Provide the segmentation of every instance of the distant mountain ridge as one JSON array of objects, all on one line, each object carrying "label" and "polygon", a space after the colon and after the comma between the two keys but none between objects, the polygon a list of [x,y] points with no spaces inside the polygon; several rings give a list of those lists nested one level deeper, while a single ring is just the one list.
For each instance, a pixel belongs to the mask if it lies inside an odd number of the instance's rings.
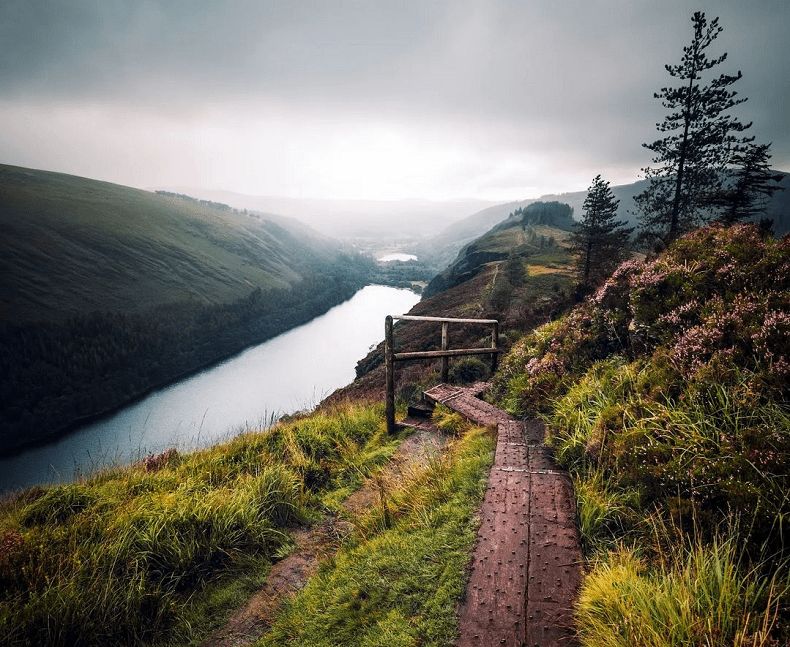
[{"label": "distant mountain ridge", "polygon": [[[581,219],[583,212],[583,203],[587,195],[587,190],[556,194],[547,194],[537,198],[494,205],[453,223],[440,232],[422,241],[412,248],[413,253],[432,265],[437,271],[442,271],[449,265],[464,246],[487,232],[493,227],[506,219],[514,212],[537,202],[558,202],[568,204],[572,209],[573,217],[577,220]],[[776,237],[790,231],[790,174],[785,174],[780,184],[785,190],[776,192],[766,206],[766,216],[774,221],[774,230]],[[610,187],[614,196],[619,201],[617,219],[624,221],[631,226],[638,225],[634,196],[642,192],[647,186],[648,180],[642,180],[629,184]]]}]

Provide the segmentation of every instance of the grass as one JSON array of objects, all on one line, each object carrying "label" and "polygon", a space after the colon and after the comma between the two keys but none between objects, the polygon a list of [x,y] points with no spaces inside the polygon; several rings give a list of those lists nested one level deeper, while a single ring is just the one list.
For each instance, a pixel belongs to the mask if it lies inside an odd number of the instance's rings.
[{"label": "grass", "polygon": [[182,644],[203,635],[214,626],[205,616],[228,610],[264,577],[272,560],[284,556],[293,547],[288,531],[294,524],[319,518],[334,490],[350,487],[388,459],[396,443],[384,433],[382,407],[347,403],[330,413],[316,414],[281,424],[268,433],[248,433],[210,449],[182,455],[174,450],[131,467],[102,472],[84,482],[26,491],[3,503],[0,513],[0,620],[6,645]]},{"label": "grass", "polygon": [[478,428],[463,432],[443,456],[430,459],[425,465],[413,468],[396,481],[386,483],[378,503],[356,520],[358,539],[348,544],[330,561],[324,565],[299,596],[290,602],[271,632],[258,644],[262,647],[286,644],[316,647],[386,645],[453,645],[457,631],[456,606],[465,590],[467,564],[479,524],[475,512],[485,492],[488,472],[493,460],[493,440],[487,431]]},{"label": "grass", "polygon": [[[669,647],[678,645],[705,647],[732,645],[739,647],[772,647],[778,644],[771,635],[777,624],[780,605],[786,604],[790,581],[776,573],[787,572],[786,564],[780,569],[766,562],[747,567],[741,560],[742,554],[735,537],[718,537],[704,546],[694,542],[680,548],[674,557],[667,557],[656,565],[650,565],[630,550],[621,549],[599,562],[587,577],[579,600],[577,613],[582,643],[586,647],[629,647],[636,645],[647,647]],[[765,576],[765,571],[770,569],[774,575]]]},{"label": "grass", "polygon": [[494,381],[494,400],[513,414],[544,417],[558,461],[572,472],[581,538],[588,565],[577,610],[577,626],[584,647],[619,645],[701,645],[776,646],[790,641],[790,553],[786,542],[790,509],[790,410],[787,406],[789,341],[787,308],[790,283],[787,240],[766,239],[750,224],[730,228],[710,227],[692,233],[653,260],[625,262],[597,292],[566,315],[526,335],[514,344]]}]

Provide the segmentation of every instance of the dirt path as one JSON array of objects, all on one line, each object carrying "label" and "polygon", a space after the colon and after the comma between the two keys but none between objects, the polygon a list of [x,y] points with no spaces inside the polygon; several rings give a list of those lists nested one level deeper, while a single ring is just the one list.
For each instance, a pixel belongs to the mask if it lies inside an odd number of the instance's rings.
[{"label": "dirt path", "polygon": [[550,452],[543,444],[545,429],[540,421],[522,422],[474,397],[479,388],[469,389],[440,385],[426,392],[427,399],[445,404],[477,424],[498,423],[497,448],[481,513],[482,522],[474,552],[470,577],[460,615],[458,647],[474,647],[496,645],[540,647],[568,646],[573,644],[572,607],[578,592],[581,559],[572,486],[568,474],[557,468]]},{"label": "dirt path", "polygon": [[[223,627],[201,643],[201,647],[245,647],[252,644],[264,635],[272,625],[284,600],[294,597],[316,571],[320,563],[335,553],[340,547],[345,537],[353,531],[353,524],[336,516],[328,516],[322,523],[299,531],[295,534],[297,549],[287,557],[274,565],[263,587],[248,602],[246,606],[236,612]],[[432,454],[442,451],[448,438],[429,425],[423,425],[403,441],[379,479],[386,481],[395,478],[412,465],[423,462]],[[379,495],[375,480],[369,480],[362,488],[350,496],[343,504],[343,509],[353,514],[362,512],[376,501]]]},{"label": "dirt path", "polygon": [[[498,437],[495,459],[481,511],[481,524],[472,559],[467,591],[460,610],[458,647],[478,647],[500,645],[515,647],[567,647],[574,644],[571,613],[579,586],[581,561],[573,491],[568,474],[556,467],[550,451],[543,443],[546,428],[538,421],[522,422],[475,397],[485,385],[466,388],[440,385],[426,392],[426,399],[444,404],[478,425],[498,424]],[[297,533],[297,551],[274,565],[264,587],[216,633],[202,643],[202,647],[238,647],[250,645],[266,633],[283,601],[297,594],[322,561],[336,552],[354,526],[349,522],[330,516],[323,523]],[[409,419],[416,432],[404,441],[380,480],[394,479],[412,463],[424,461],[432,453],[441,451],[447,440],[429,422]],[[353,515],[369,507],[380,496],[374,479],[346,500],[343,507]]]}]

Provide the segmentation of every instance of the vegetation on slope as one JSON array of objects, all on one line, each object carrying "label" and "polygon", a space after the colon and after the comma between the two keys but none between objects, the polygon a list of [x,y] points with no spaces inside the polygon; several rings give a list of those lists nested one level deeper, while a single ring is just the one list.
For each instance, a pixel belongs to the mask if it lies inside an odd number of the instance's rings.
[{"label": "vegetation on slope", "polygon": [[790,239],[765,239],[755,225],[737,225],[728,229],[718,226],[698,230],[675,242],[664,254],[648,262],[627,261],[591,298],[562,318],[530,333],[515,345],[496,379],[496,398],[515,414],[542,414],[550,426],[557,457],[574,475],[583,541],[592,561],[579,604],[579,629],[584,645],[661,645],[700,644],[773,645],[790,637],[790,551],[785,543],[790,507],[790,407]]},{"label": "vegetation on slope", "polygon": [[434,458],[383,489],[379,502],[357,520],[358,539],[350,542],[332,559],[325,563],[299,596],[289,603],[271,632],[258,644],[262,647],[287,644],[310,646],[418,645],[449,646],[455,644],[457,633],[457,607],[465,592],[468,560],[480,525],[475,513],[484,495],[495,444],[492,435],[481,429],[470,429],[459,420],[445,420],[463,432],[444,455]]},{"label": "vegetation on slope", "polygon": [[[574,298],[573,260],[568,250],[568,232],[545,226],[528,226],[537,245],[524,244],[525,230],[519,225],[475,243],[478,249],[488,251],[490,245],[498,246],[498,251],[511,250],[498,255],[499,259],[482,264],[473,277],[432,297],[425,297],[410,311],[411,315],[465,318],[497,319],[500,323],[500,346],[503,352],[525,331],[549,321],[567,308]],[[384,351],[382,342],[357,364],[357,380],[338,392],[330,401],[347,397],[384,397]],[[402,321],[395,324],[396,351],[421,351],[436,350],[441,347],[441,326],[434,323]],[[396,396],[408,400],[423,388],[439,383],[439,361],[399,363],[396,367]],[[449,331],[451,348],[490,347],[491,326],[451,325]],[[470,368],[475,371],[476,379],[488,379],[490,363],[482,359],[451,359],[451,378],[456,370],[468,374]]]},{"label": "vegetation on slope", "polygon": [[277,223],[177,198],[61,174],[0,165],[0,229],[3,233],[0,257],[0,392],[0,452],[64,431],[79,422],[121,406],[144,393],[305,322],[347,298],[368,282],[376,264],[312,232],[295,221],[281,219]]},{"label": "vegetation on slope", "polygon": [[[383,431],[383,413],[380,407],[357,404],[279,425],[269,432],[241,435],[228,443],[186,455],[170,450],[127,468],[102,472],[85,482],[28,490],[5,502],[0,509],[0,621],[4,645],[66,645],[147,644],[168,641],[181,644],[195,637],[194,628],[205,630],[206,617],[221,615],[216,592],[224,586],[253,590],[267,571],[267,565],[290,550],[288,527],[320,516],[323,498],[345,489],[354,490],[370,472],[385,461],[397,445]],[[212,597],[201,593],[207,587],[215,593]]]},{"label": "vegetation on slope", "polygon": [[[402,439],[385,434],[381,407],[350,403],[329,413],[317,413],[279,424],[267,433],[248,433],[210,449],[184,454],[171,450],[127,468],[103,472],[84,482],[25,491],[0,506],[0,619],[5,645],[182,644],[200,639],[222,624],[224,617],[262,584],[272,562],[285,556],[294,547],[290,536],[299,523],[316,522],[385,464]],[[346,512],[356,529],[299,598],[290,603],[265,644],[281,644],[286,638],[300,644],[356,644],[390,642],[395,635],[411,643],[418,635],[426,644],[449,645],[454,641],[456,605],[464,592],[466,564],[478,523],[474,513],[482,497],[493,454],[493,438],[484,430],[470,430],[450,415],[442,423],[460,434],[445,453],[415,464],[396,481],[380,482],[378,501],[358,516]]]},{"label": "vegetation on slope", "polygon": [[572,210],[568,205],[556,202],[547,203],[537,202],[523,208],[517,209],[506,219],[461,249],[455,261],[433,279],[424,291],[425,297],[429,298],[463,283],[475,277],[487,263],[503,260],[513,253],[522,257],[539,254],[548,247],[552,247],[557,243],[553,237],[547,237],[537,231],[538,228],[547,227],[565,232],[573,227]]}]

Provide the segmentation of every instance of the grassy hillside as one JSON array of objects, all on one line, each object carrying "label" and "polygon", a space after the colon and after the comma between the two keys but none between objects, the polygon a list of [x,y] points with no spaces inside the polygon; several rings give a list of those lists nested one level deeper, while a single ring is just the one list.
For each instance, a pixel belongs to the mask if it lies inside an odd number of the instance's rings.
[{"label": "grassy hillside", "polygon": [[[452,417],[448,422],[448,449],[430,460],[417,462],[395,482],[387,481],[381,471],[403,438],[386,435],[382,406],[357,403],[281,423],[268,433],[247,434],[215,448],[183,455],[173,451],[149,457],[141,464],[100,474],[83,483],[30,490],[0,505],[0,623],[4,645],[191,645],[222,625],[226,616],[261,586],[273,563],[295,549],[293,534],[306,524],[325,525],[337,533],[325,538],[324,553],[337,553],[279,618],[265,644],[339,644],[350,645],[391,644],[395,635],[399,644],[449,645],[455,636],[455,607],[464,590],[467,562],[479,522],[475,517],[493,455],[494,441],[484,429],[471,430]],[[375,499],[356,514],[340,507],[338,503],[367,481],[376,483]],[[387,575],[386,586],[379,584],[384,571]]]},{"label": "grassy hillside", "polygon": [[293,220],[281,219],[279,223],[229,211],[221,211],[199,203],[74,176],[0,165],[0,277],[0,321],[20,323],[30,320],[62,320],[71,315],[99,310],[127,313],[147,313],[163,305],[191,301],[214,304],[234,301],[249,295],[253,289],[292,287],[319,265],[338,261],[338,246]]},{"label": "grassy hillside", "polygon": [[267,220],[186,200],[66,175],[0,165],[0,402],[0,451],[8,451],[68,430],[74,425],[118,407],[143,394],[305,322],[346,299],[370,280],[376,264],[289,219]]},{"label": "grassy hillside", "polygon": [[[497,319],[500,323],[500,345],[504,351],[526,331],[556,318],[575,301],[575,284],[572,259],[567,246],[568,232],[548,226],[528,226],[530,243],[526,241],[524,228],[519,226],[482,237],[468,246],[481,252],[474,274],[454,286],[422,299],[411,311],[412,315],[468,318]],[[357,381],[335,393],[334,401],[347,397],[384,397],[384,346],[383,341],[356,365]],[[415,351],[438,350],[441,346],[441,325],[427,322],[400,321],[395,324],[396,349]],[[409,362],[398,366],[396,372],[396,389],[402,398],[407,400],[423,388],[437,383],[439,379],[439,361]],[[491,326],[451,325],[449,331],[451,348],[490,347]],[[450,359],[450,379],[469,380],[490,378],[489,361],[468,358]],[[481,260],[487,253],[490,260]]]},{"label": "grassy hillside", "polygon": [[[559,203],[546,203],[538,202],[516,210],[506,219],[464,247],[453,262],[430,282],[423,294],[428,298],[474,278],[487,263],[503,260],[511,256],[522,258],[539,255],[545,251],[558,245],[558,239],[564,241],[573,224],[570,206]],[[551,228],[547,236],[545,231],[539,231],[540,228]]]},{"label": "grassy hillside", "polygon": [[790,550],[786,540],[790,515],[790,302],[790,239],[763,239],[755,225],[737,225],[729,229],[705,228],[684,237],[653,261],[624,263],[597,293],[566,316],[532,332],[514,346],[496,379],[496,400],[518,415],[543,415],[550,425],[558,459],[573,472],[582,537],[591,562],[578,609],[583,645],[779,645],[790,639]]}]

